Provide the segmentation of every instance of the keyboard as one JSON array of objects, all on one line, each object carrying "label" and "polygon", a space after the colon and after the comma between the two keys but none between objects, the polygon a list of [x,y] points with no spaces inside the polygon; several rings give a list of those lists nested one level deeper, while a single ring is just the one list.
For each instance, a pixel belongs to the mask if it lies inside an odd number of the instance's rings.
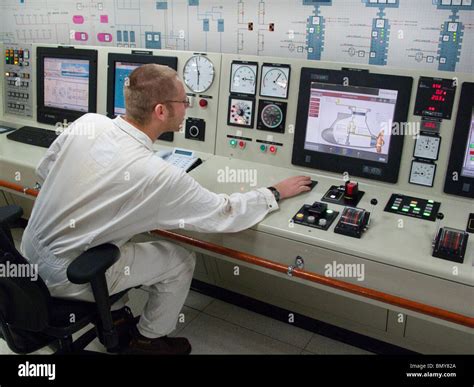
[{"label": "keyboard", "polygon": [[55,131],[34,127],[24,126],[9,134],[7,136],[8,139],[19,142],[37,146],[47,148],[51,145],[58,136]]}]

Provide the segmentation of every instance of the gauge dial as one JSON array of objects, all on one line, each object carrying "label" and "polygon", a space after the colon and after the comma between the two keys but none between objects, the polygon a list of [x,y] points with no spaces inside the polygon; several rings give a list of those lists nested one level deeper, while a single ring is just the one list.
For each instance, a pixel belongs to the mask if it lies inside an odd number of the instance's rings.
[{"label": "gauge dial", "polygon": [[196,93],[201,93],[209,89],[213,82],[215,74],[214,66],[209,58],[203,55],[195,55],[189,58],[184,67],[183,72],[183,78],[186,85],[190,90]]},{"label": "gauge dial", "polygon": [[232,68],[231,75],[231,80],[230,93],[238,93],[242,94],[255,95],[256,90],[257,72],[258,65],[256,63],[240,62],[233,62],[231,68]]},{"label": "gauge dial", "polygon": [[421,185],[431,187],[433,186],[436,168],[436,164],[428,163],[420,162],[422,161],[413,160],[411,169],[409,183],[414,184]]},{"label": "gauge dial", "polygon": [[262,65],[262,78],[260,91],[260,95],[263,96],[278,98],[287,98],[288,96],[289,81],[290,71],[290,67],[285,65],[278,66],[274,65]]},{"label": "gauge dial", "polygon": [[247,127],[252,127],[253,125],[254,105],[254,101],[249,99],[230,98],[229,103],[229,107],[228,124],[231,125]]},{"label": "gauge dial", "polygon": [[261,115],[261,119],[264,125],[268,127],[269,128],[275,128],[281,125],[281,124],[283,120],[283,113],[281,109],[281,108],[274,104],[272,104],[265,106],[262,110]]},{"label": "gauge dial", "polygon": [[439,151],[441,138],[437,136],[433,136],[419,135],[416,141],[414,153],[414,157],[422,158],[432,160],[437,160]]},{"label": "gauge dial", "polygon": [[286,102],[265,100],[260,99],[258,109],[258,114],[257,129],[281,133],[284,133],[285,129],[285,124],[287,104]]}]

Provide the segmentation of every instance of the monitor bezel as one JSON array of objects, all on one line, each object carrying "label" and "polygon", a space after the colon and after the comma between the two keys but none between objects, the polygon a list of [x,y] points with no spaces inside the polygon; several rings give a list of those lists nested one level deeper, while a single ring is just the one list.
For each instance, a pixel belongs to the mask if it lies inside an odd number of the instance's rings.
[{"label": "monitor bezel", "polygon": [[357,176],[374,180],[397,183],[404,140],[404,135],[391,135],[389,150],[389,158],[387,163],[331,154],[304,149],[311,82],[381,89],[397,90],[398,94],[393,119],[393,123],[406,123],[408,115],[413,82],[413,78],[406,76],[397,76],[385,74],[370,73],[366,70],[328,69],[302,67],[301,72],[295,131],[295,137],[293,145],[292,164],[316,169],[339,173],[349,173],[349,175]]},{"label": "monitor bezel", "polygon": [[[41,123],[56,125],[66,122],[73,122],[84,114],[97,112],[97,68],[98,54],[97,50],[87,49],[81,49],[70,47],[37,47],[36,53],[37,57],[37,121]],[[44,101],[44,62],[45,58],[70,59],[89,60],[89,84],[88,107],[87,112],[83,112],[53,107],[45,106]]]},{"label": "monitor bezel", "polygon": [[[474,177],[462,176],[462,170],[466,147],[471,124],[472,117],[474,110],[474,103],[473,99],[474,91],[474,82],[463,82],[459,102],[451,149],[448,166],[445,179],[444,192],[450,194],[470,198],[474,198]],[[462,190],[465,184],[469,186],[469,191]],[[454,175],[458,179],[453,179]]]},{"label": "monitor bezel", "polygon": [[115,92],[115,67],[117,62],[137,63],[144,64],[154,63],[156,64],[165,65],[177,71],[178,58],[175,56],[166,56],[148,55],[128,53],[108,53],[108,66],[107,89],[107,111],[106,115],[110,118],[115,118],[114,110]]}]

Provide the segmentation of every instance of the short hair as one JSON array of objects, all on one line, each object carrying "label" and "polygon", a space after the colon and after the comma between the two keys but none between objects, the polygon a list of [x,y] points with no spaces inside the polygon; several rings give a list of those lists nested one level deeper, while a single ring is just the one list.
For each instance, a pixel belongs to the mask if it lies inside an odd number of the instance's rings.
[{"label": "short hair", "polygon": [[149,122],[151,118],[151,113],[156,105],[175,98],[178,91],[176,86],[178,78],[177,72],[173,69],[167,66],[155,64],[145,64],[132,71],[124,85],[124,91],[126,115],[139,124],[145,124]]}]

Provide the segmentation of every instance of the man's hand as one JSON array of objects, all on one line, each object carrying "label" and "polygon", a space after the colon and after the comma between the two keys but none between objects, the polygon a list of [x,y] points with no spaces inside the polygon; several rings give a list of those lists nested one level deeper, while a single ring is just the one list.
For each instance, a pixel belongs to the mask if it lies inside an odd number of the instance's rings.
[{"label": "man's hand", "polygon": [[311,190],[310,186],[311,184],[311,178],[308,176],[294,176],[284,180],[273,186],[275,188],[279,191],[280,195],[280,199],[290,198],[299,194],[303,192],[307,192]]}]

